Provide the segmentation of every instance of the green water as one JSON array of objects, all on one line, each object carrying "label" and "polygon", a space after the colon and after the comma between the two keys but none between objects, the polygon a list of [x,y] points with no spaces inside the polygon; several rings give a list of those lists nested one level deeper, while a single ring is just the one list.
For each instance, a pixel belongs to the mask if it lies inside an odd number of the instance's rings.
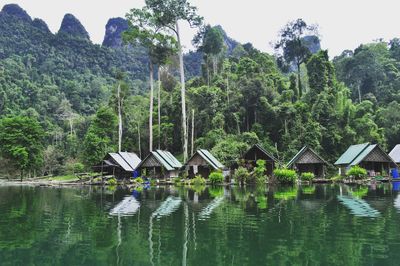
[{"label": "green water", "polygon": [[50,188],[19,186],[0,186],[0,265],[400,265],[400,196],[395,185],[387,184],[368,187],[355,187],[332,185],[322,185],[310,187],[271,187],[263,189],[219,188],[199,188],[195,190],[170,187],[154,188],[133,193],[125,189],[110,190],[94,187],[72,188]]}]

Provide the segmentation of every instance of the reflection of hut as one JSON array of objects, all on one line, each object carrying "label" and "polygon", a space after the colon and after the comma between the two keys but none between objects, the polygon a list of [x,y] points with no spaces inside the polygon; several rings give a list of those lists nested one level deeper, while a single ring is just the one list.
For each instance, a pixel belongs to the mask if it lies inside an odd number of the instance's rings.
[{"label": "reflection of hut", "polygon": [[164,178],[177,177],[181,168],[182,168],[182,164],[168,151],[157,150],[152,152],[139,164],[138,168],[140,169],[142,175],[146,174],[148,176],[159,178]]},{"label": "reflection of hut", "polygon": [[389,155],[395,163],[399,166],[400,166],[400,144],[397,144],[391,151],[389,154]]},{"label": "reflection of hut", "polygon": [[259,144],[255,144],[243,155],[241,159],[245,161],[243,162],[248,166],[255,167],[256,165],[257,160],[264,160],[266,163],[266,175],[271,176],[272,176],[276,163],[278,162],[276,158],[267,151],[260,145]]},{"label": "reflection of hut", "polygon": [[334,164],[339,167],[339,174],[345,175],[347,170],[354,166],[358,165],[363,168],[367,170],[369,176],[384,175],[389,175],[391,167],[396,167],[395,163],[390,156],[383,151],[377,144],[364,143],[364,144],[353,145],[349,147],[346,151]]},{"label": "reflection of hut", "polygon": [[224,167],[209,151],[201,149],[197,150],[195,154],[187,161],[186,165],[189,169],[189,177],[193,177],[198,174],[205,178],[209,178],[208,177],[211,172],[211,171],[218,170],[223,170]]},{"label": "reflection of hut", "polygon": [[288,164],[287,167],[296,170],[300,174],[308,172],[313,173],[317,177],[324,178],[326,173],[326,167],[328,164],[323,158],[312,149],[306,146],[305,146],[294,156]]},{"label": "reflection of hut", "polygon": [[111,175],[123,178],[128,177],[132,177],[134,172],[137,168],[141,161],[141,160],[135,153],[129,152],[120,152],[118,153],[108,153],[104,158],[100,165],[93,166],[93,170],[96,172],[99,172],[103,174]]}]

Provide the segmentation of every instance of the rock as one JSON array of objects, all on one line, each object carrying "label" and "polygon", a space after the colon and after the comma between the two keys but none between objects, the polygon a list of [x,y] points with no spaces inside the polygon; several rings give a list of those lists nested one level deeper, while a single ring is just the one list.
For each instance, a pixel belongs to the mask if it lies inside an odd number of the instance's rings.
[{"label": "rock", "polygon": [[128,29],[128,23],[125,19],[118,17],[119,18],[115,18],[109,19],[109,20],[106,26],[106,30],[104,39],[103,44],[103,46],[114,48],[120,47],[123,46],[122,35],[123,32]]},{"label": "rock", "polygon": [[308,35],[310,36],[305,36],[303,39],[304,44],[306,45],[312,54],[314,54],[321,50],[320,40],[317,36],[313,35]]},{"label": "rock", "polygon": [[44,32],[49,33],[51,33],[46,22],[41,19],[35,18],[32,23],[32,27],[33,26]]},{"label": "rock", "polygon": [[16,4],[9,4],[4,6],[1,12],[3,12],[9,15],[11,15],[19,18],[23,20],[23,21],[30,22],[32,21],[31,17],[29,16],[27,12],[18,5]]},{"label": "rock", "polygon": [[89,34],[81,23],[76,17],[71,14],[66,14],[63,19],[61,26],[58,33],[62,33],[73,36],[73,37],[77,37],[85,39],[90,40]]}]

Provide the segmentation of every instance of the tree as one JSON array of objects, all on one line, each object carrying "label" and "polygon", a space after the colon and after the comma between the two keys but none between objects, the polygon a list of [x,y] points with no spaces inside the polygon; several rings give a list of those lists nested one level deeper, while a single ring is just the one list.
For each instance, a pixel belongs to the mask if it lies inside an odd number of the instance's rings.
[{"label": "tree", "polygon": [[115,133],[115,129],[117,126],[117,118],[113,110],[109,108],[105,107],[101,107],[97,112],[85,136],[83,144],[84,149],[83,154],[83,160],[87,166],[92,166],[100,161],[104,157],[106,153],[114,151],[115,147],[113,144]]},{"label": "tree", "polygon": [[186,0],[146,0],[147,7],[153,11],[156,19],[156,25],[162,26],[163,28],[168,29],[175,34],[178,46],[178,52],[180,68],[181,90],[182,121],[183,137],[183,158],[185,162],[188,158],[188,134],[186,114],[186,101],[185,78],[183,56],[183,51],[181,43],[181,38],[179,24],[180,20],[188,22],[190,26],[197,27],[201,25],[203,18],[197,15],[197,8],[193,6]]},{"label": "tree", "polygon": [[163,63],[170,54],[174,51],[175,39],[164,33],[162,25],[157,24],[156,18],[153,12],[146,7],[139,9],[132,9],[127,16],[129,23],[129,28],[127,32],[125,32],[124,37],[125,41],[129,41],[134,43],[137,42],[146,48],[149,56],[149,70],[150,92],[149,122],[149,150],[153,151],[153,110],[154,88],[154,64],[158,64]]},{"label": "tree", "polygon": [[2,157],[9,160],[16,169],[20,171],[21,177],[21,181],[24,175],[24,171],[36,171],[43,165],[43,156],[45,132],[37,120],[29,117],[14,116],[1,119],[0,122],[0,152]]},{"label": "tree", "polygon": [[199,31],[199,33],[194,37],[193,43],[198,47],[198,51],[203,52],[204,54],[205,65],[207,70],[207,74],[208,86],[210,86],[209,62],[211,58],[213,72],[213,76],[217,75],[218,58],[223,52],[225,47],[223,35],[219,27],[211,27],[209,24]]},{"label": "tree", "polygon": [[316,26],[311,26],[306,24],[306,22],[301,19],[297,19],[297,20],[289,22],[279,33],[279,40],[275,43],[274,48],[279,53],[278,61],[282,68],[289,68],[292,63],[296,66],[297,70],[298,80],[298,85],[299,97],[301,97],[303,88],[301,82],[300,68],[301,64],[305,63],[311,54],[311,52],[304,39],[308,35],[318,35]]}]

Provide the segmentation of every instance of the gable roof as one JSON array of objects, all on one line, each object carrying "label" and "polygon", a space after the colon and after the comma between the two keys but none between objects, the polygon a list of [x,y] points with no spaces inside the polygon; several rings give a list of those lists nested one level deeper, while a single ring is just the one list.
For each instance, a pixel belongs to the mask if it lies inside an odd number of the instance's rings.
[{"label": "gable roof", "polygon": [[133,172],[137,167],[141,161],[140,158],[134,153],[122,152],[120,153],[109,153],[108,156],[109,156],[125,171],[129,171]]},{"label": "gable roof", "polygon": [[198,150],[197,150],[195,154],[188,160],[186,164],[189,162],[197,155],[201,156],[208,164],[216,170],[219,169],[223,169],[224,167],[224,165],[215,158],[208,150],[200,149]]},{"label": "gable roof", "polygon": [[369,145],[369,143],[362,143],[364,144],[351,145],[341,156],[335,163],[335,165],[350,165]]},{"label": "gable roof", "polygon": [[310,151],[320,159],[324,164],[328,165],[328,163],[317,153],[312,149],[307,146],[304,146],[289,162],[287,165],[287,167],[291,167],[306,151]]},{"label": "gable roof", "polygon": [[389,154],[389,155],[392,159],[394,162],[399,163],[400,163],[400,144],[397,144],[391,151]]},{"label": "gable roof", "polygon": [[138,167],[141,167],[143,163],[147,160],[152,156],[168,171],[179,169],[183,166],[182,165],[170,152],[167,151],[158,150],[150,152],[150,153],[139,165]]},{"label": "gable roof", "polygon": [[336,165],[346,165],[353,166],[357,165],[361,162],[376,149],[378,149],[387,160],[388,161],[394,164],[396,164],[395,163],[391,157],[391,156],[387,155],[379,146],[380,145],[374,144],[365,143],[363,144],[353,145],[349,147],[347,151],[339,158],[335,164]]},{"label": "gable roof", "polygon": [[119,152],[119,154],[129,165],[133,170],[136,170],[141,161],[141,160],[136,153],[130,152]]},{"label": "gable roof", "polygon": [[245,157],[248,153],[254,149],[258,149],[259,150],[264,154],[270,158],[275,162],[278,162],[278,160],[271,154],[266,150],[259,144],[254,144],[250,149],[246,151],[246,153],[241,157]]}]

